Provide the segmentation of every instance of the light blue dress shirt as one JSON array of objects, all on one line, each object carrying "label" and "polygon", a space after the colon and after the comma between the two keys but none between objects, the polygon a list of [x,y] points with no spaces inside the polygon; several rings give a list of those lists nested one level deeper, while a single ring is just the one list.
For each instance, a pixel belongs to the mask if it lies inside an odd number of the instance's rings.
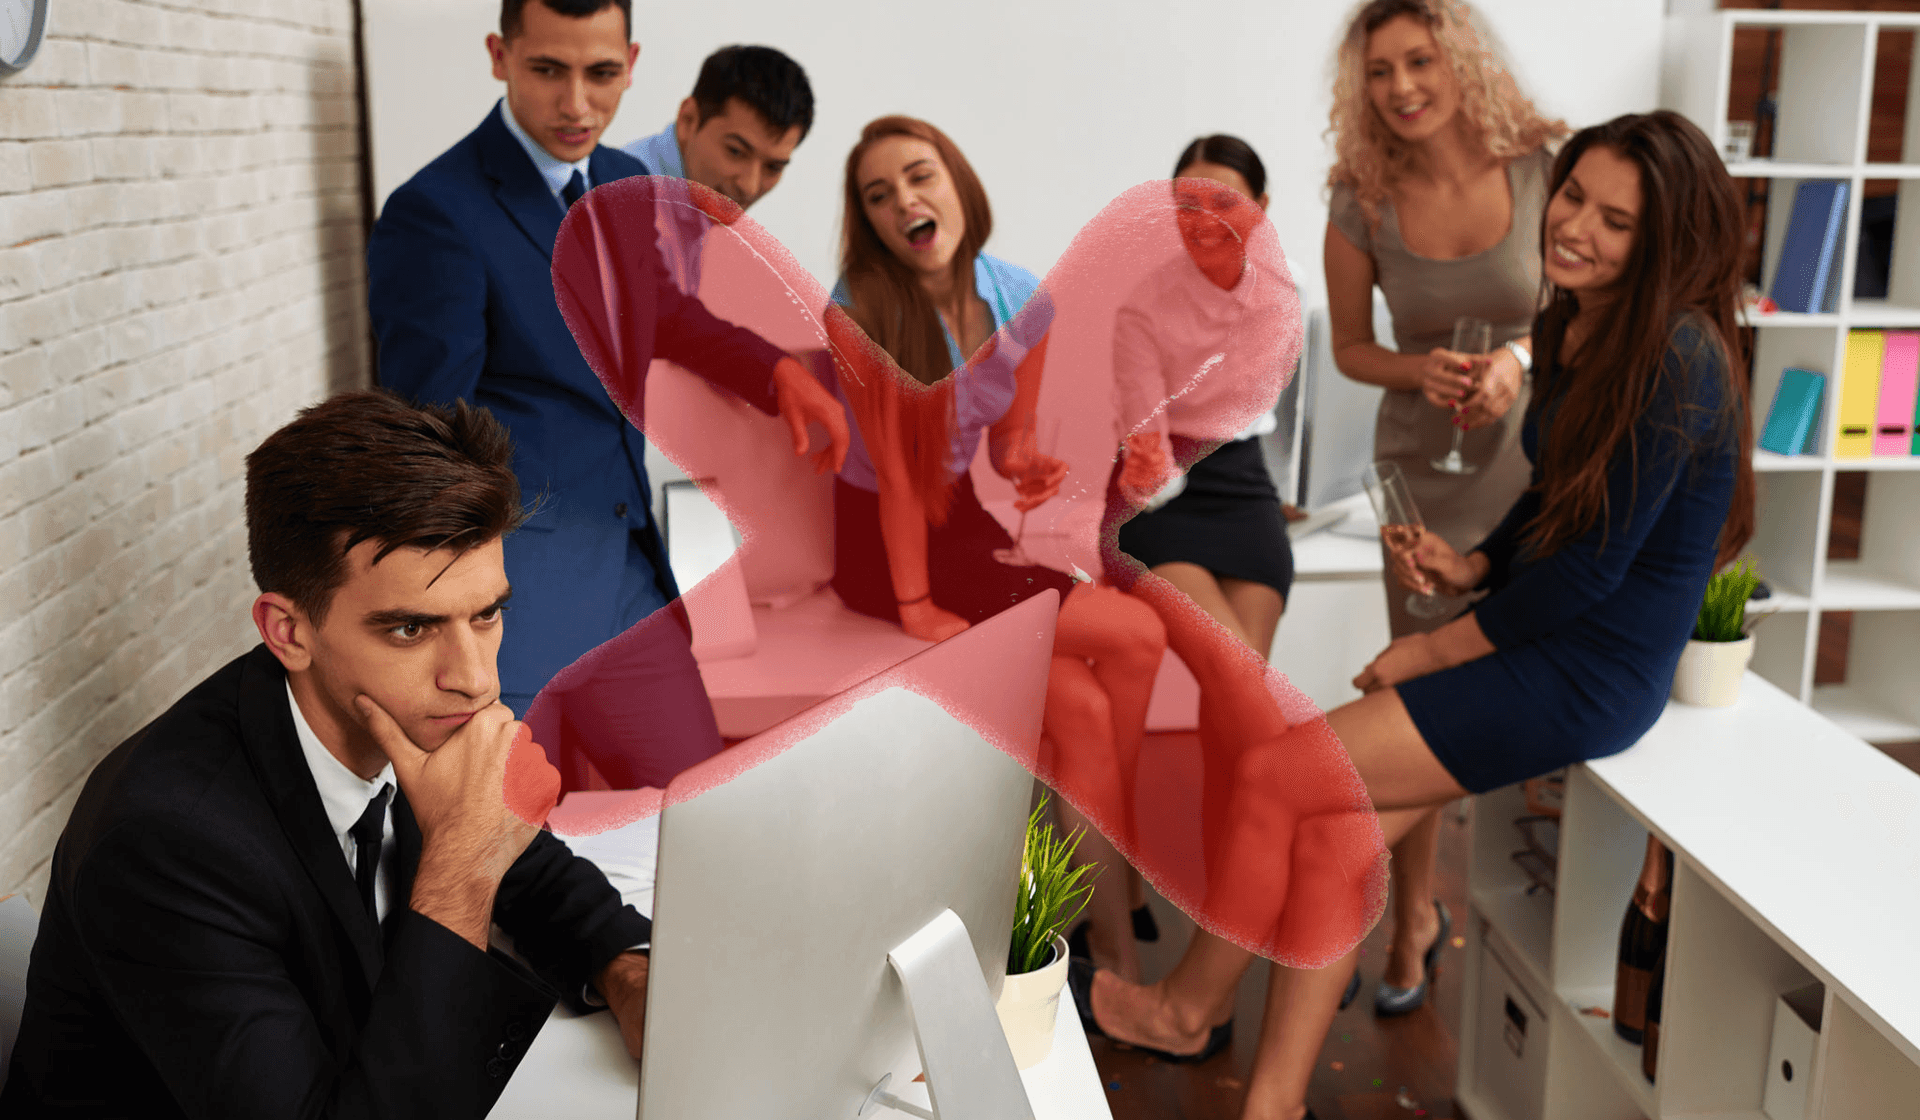
[{"label": "light blue dress shirt", "polygon": [[528,135],[514,117],[510,107],[502,99],[500,105],[503,122],[510,133],[526,152],[547,185],[556,202],[566,209],[561,191],[576,171],[580,173],[587,189],[591,189],[593,185],[588,167],[592,154],[575,162],[567,162],[554,157]]},{"label": "light blue dress shirt", "polygon": [[[955,430],[947,465],[955,477],[969,468],[984,430],[1004,417],[1015,396],[1017,367],[1050,328],[1053,316],[1053,301],[1031,272],[983,252],[975,258],[975,292],[989,305],[997,332],[991,357],[971,368],[963,368],[966,359],[950,332],[943,331],[952,367]],[[850,424],[850,446],[839,476],[850,485],[877,493],[877,474],[856,422]],[[850,301],[844,277],[836,285],[831,299],[845,307]],[[836,382],[835,390],[844,405],[848,402]]]},{"label": "light blue dress shirt", "polygon": [[[712,221],[692,207],[682,191],[662,190],[660,197],[665,205],[661,208],[657,225],[659,248],[677,287],[686,295],[698,297],[704,239]],[[675,125],[671,122],[662,131],[629,144],[622,150],[642,162],[649,175],[685,179],[684,166],[675,133]]]}]

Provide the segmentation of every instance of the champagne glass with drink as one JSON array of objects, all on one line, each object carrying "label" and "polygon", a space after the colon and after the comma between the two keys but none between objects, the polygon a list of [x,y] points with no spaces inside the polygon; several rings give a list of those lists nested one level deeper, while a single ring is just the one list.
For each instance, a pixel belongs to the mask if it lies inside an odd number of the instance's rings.
[{"label": "champagne glass with drink", "polygon": [[[1042,456],[1052,459],[1056,449],[1060,424],[1059,418],[1052,417],[1038,420],[1018,437],[1023,448],[1023,459],[1029,463]],[[1031,566],[1037,562],[1024,547],[1024,531],[1028,511],[1023,509],[1019,514],[1019,520],[1012,547],[995,549],[992,554],[995,561],[1012,566]]]},{"label": "champagne glass with drink", "polygon": [[[1464,316],[1455,320],[1452,347],[1454,352],[1476,356],[1483,355],[1491,350],[1492,326],[1487,320]],[[1462,475],[1474,473],[1478,467],[1465,461],[1462,454],[1464,431],[1459,425],[1460,407],[1457,402],[1454,409],[1455,419],[1450,452],[1445,456],[1429,462],[1436,471],[1449,474]]]},{"label": "champagne glass with drink", "polygon": [[[1416,546],[1423,531],[1423,522],[1400,467],[1392,461],[1378,461],[1369,465],[1363,476],[1381,531],[1382,538],[1391,554],[1404,555]],[[1408,612],[1416,618],[1429,619],[1441,617],[1450,610],[1445,600],[1430,592],[1413,591],[1405,603]]]}]

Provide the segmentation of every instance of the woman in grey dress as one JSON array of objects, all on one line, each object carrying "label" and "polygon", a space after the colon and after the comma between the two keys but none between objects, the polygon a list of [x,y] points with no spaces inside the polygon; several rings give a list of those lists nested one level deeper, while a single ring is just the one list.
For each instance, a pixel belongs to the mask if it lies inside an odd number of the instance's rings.
[{"label": "woman in grey dress", "polygon": [[[1355,12],[1339,54],[1332,126],[1336,155],[1324,252],[1334,359],[1344,375],[1385,388],[1375,427],[1375,458],[1400,464],[1426,526],[1457,549],[1471,549],[1490,533],[1528,484],[1529,466],[1517,436],[1525,410],[1531,327],[1541,292],[1540,224],[1548,194],[1549,142],[1566,134],[1565,124],[1539,116],[1476,33],[1456,0],[1373,0]],[[1385,1016],[1420,1006],[1451,921],[1432,891],[1439,814],[1431,813],[1393,850],[1392,873],[1394,938],[1375,1006]],[[1407,589],[1397,584],[1388,562],[1384,576],[1391,632],[1395,638],[1440,626],[1469,603],[1460,597],[1437,619],[1419,619],[1406,612]],[[1486,355],[1452,351],[1454,321],[1466,315],[1491,322],[1493,350]],[[1395,349],[1381,346],[1372,332],[1372,288],[1378,285],[1392,313]],[[1449,451],[1456,424],[1465,431],[1462,452],[1473,473],[1447,475],[1430,465]]]}]

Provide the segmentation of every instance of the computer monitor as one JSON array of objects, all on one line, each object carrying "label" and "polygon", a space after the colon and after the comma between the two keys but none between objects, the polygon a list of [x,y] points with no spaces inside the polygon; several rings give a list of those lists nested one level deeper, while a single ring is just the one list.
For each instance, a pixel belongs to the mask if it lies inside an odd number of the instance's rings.
[{"label": "computer monitor", "polygon": [[[742,1117],[854,1117],[887,1073],[896,1091],[920,1071],[914,1020],[889,954],[950,908],[962,921],[990,995],[997,996],[1004,974],[1032,777],[1024,767],[945,709],[990,713],[1029,743],[1037,741],[1058,599],[1048,592],[917,655],[876,680],[923,682],[874,690],[818,732],[698,796],[669,805],[661,815],[645,1046],[638,1101],[639,1120],[735,1120]],[[782,733],[776,728],[725,753],[753,752]],[[675,783],[710,781],[698,767]],[[917,992],[912,1014],[929,1015]]]}]

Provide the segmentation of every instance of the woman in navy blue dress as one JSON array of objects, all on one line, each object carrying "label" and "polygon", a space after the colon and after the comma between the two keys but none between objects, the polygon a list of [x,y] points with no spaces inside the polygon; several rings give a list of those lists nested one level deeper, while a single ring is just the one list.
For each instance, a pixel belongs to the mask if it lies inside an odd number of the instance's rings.
[{"label": "woman in navy blue dress", "polygon": [[[1665,111],[1624,117],[1575,134],[1555,160],[1542,236],[1547,302],[1534,327],[1540,355],[1522,437],[1532,466],[1531,485],[1488,539],[1464,557],[1430,532],[1394,562],[1415,589],[1455,592],[1486,586],[1493,593],[1445,627],[1393,641],[1354,681],[1367,695],[1327,715],[1368,788],[1389,846],[1433,806],[1627,748],[1659,718],[1710,574],[1737,556],[1753,533],[1753,492],[1746,376],[1734,324],[1744,235],[1739,198],[1711,142],[1682,117]],[[1147,987],[1081,966],[1072,975],[1081,1009],[1096,1030],[1178,1060],[1206,1053],[1213,1011],[1238,982],[1251,954],[1202,932],[1167,979]],[[1243,1118],[1298,1120],[1318,1049],[1352,969],[1353,953],[1317,968],[1275,968]],[[1274,853],[1290,851],[1298,819],[1249,797],[1235,801],[1233,825]],[[1209,870],[1221,888],[1288,872],[1249,864]],[[1260,768],[1287,771],[1285,752],[1269,747],[1243,754],[1243,781]],[[1273,922],[1312,920],[1281,913]]]}]

